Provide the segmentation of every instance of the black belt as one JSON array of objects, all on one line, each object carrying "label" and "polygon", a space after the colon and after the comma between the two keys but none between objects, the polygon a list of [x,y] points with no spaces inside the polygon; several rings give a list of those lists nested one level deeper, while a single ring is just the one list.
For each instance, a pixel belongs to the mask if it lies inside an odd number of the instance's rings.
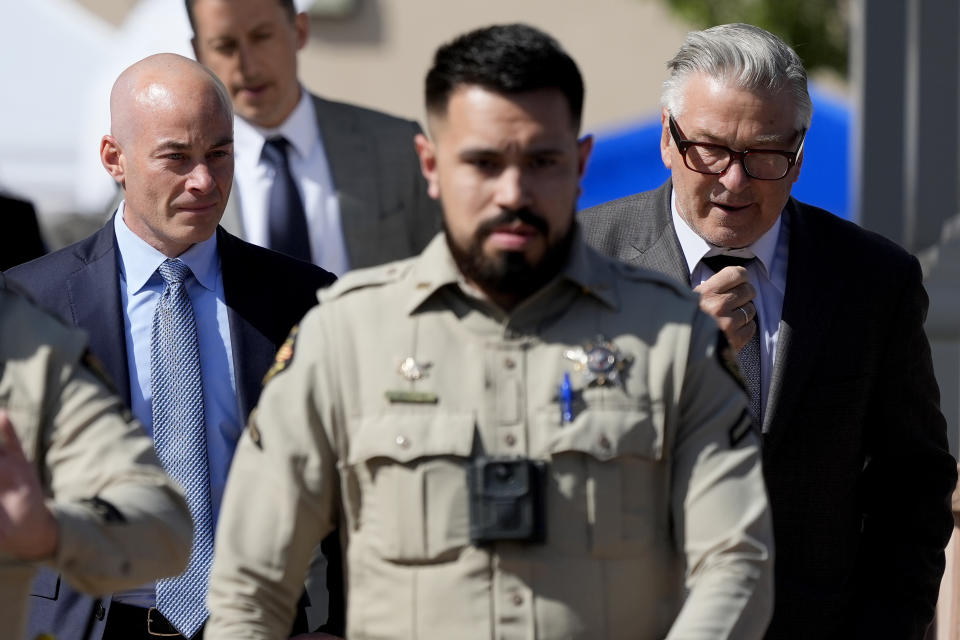
[{"label": "black belt", "polygon": [[[191,640],[182,635],[155,607],[145,608],[130,605],[118,602],[112,602],[107,615],[103,639],[116,638],[126,640],[155,640],[162,638],[169,640]],[[202,628],[192,640],[202,640],[203,632]]]}]

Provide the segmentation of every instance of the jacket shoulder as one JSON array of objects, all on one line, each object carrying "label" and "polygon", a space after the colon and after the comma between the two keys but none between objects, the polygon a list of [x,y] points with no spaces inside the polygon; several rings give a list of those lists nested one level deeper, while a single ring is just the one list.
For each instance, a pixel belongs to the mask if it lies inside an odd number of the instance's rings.
[{"label": "jacket shoulder", "polygon": [[401,130],[405,133],[409,133],[413,129],[420,131],[420,126],[414,121],[381,111],[353,104],[331,100],[313,95],[314,102],[318,117],[322,118],[326,115],[334,115],[352,119],[363,126],[380,129],[392,129]]}]

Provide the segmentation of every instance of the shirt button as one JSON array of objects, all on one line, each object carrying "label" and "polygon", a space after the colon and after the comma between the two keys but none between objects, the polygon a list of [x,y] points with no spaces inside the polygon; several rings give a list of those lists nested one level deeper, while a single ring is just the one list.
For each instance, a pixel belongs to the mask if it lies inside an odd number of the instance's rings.
[{"label": "shirt button", "polygon": [[504,439],[506,444],[511,447],[515,445],[516,443],[516,437],[511,434],[507,434]]},{"label": "shirt button", "polygon": [[606,436],[602,436],[599,442],[599,446],[605,451],[609,451],[611,447],[611,444],[609,440]]},{"label": "shirt button", "polygon": [[513,359],[508,357],[504,361],[504,365],[506,369],[511,370],[515,368],[516,367],[516,363]]},{"label": "shirt button", "polygon": [[524,600],[522,594],[517,593],[512,596],[512,601],[514,605],[519,606],[523,604]]},{"label": "shirt button", "polygon": [[406,437],[402,435],[398,435],[395,440],[396,444],[403,449],[407,449],[410,445],[410,441]]}]

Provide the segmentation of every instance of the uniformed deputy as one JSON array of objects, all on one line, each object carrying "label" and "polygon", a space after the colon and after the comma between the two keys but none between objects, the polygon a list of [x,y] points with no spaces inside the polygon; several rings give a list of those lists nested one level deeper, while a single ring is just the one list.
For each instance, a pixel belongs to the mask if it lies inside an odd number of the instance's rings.
[{"label": "uniformed deputy", "polygon": [[102,593],[181,572],[190,551],[192,524],[182,493],[160,468],[151,441],[92,368],[84,332],[67,328],[8,288],[0,273],[0,619],[4,638],[21,638],[27,596],[34,571],[40,563],[57,568],[76,587],[91,593]]},{"label": "uniformed deputy", "polygon": [[760,638],[771,614],[772,535],[755,434],[725,341],[690,292],[660,276],[602,257],[584,245],[574,223],[574,206],[592,140],[577,140],[584,89],[576,65],[549,36],[521,24],[472,31],[440,49],[426,81],[431,140],[415,140],[431,194],[443,201],[445,229],[418,258],[349,274],[321,296],[321,305],[307,315],[279,359],[235,457],[222,512],[208,602],[211,613],[205,639],[280,638],[289,625],[311,550],[339,521],[348,540],[348,638],[361,639]]}]

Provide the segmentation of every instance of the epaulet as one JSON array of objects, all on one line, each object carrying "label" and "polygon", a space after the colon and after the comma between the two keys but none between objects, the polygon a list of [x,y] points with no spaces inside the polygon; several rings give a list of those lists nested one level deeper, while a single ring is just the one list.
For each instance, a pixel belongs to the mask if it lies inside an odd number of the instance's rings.
[{"label": "epaulet", "polygon": [[355,291],[368,288],[381,286],[395,282],[403,278],[412,265],[412,259],[408,259],[348,272],[330,286],[320,290],[319,299],[321,303],[334,300]]},{"label": "epaulet", "polygon": [[611,260],[614,270],[624,279],[637,282],[644,282],[663,287],[684,298],[689,298],[693,295],[690,289],[672,278],[654,270],[616,260]]}]

